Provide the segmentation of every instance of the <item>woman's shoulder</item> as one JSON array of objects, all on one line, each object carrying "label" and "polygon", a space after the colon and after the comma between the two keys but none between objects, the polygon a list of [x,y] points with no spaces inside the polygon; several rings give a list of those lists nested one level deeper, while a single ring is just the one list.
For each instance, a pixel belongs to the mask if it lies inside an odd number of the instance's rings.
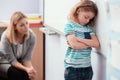
[{"label": "woman's shoulder", "polygon": [[29,30],[31,36],[35,36],[35,34],[33,30],[31,29],[29,29]]},{"label": "woman's shoulder", "polygon": [[4,31],[1,36],[1,41],[7,39],[7,31]]}]

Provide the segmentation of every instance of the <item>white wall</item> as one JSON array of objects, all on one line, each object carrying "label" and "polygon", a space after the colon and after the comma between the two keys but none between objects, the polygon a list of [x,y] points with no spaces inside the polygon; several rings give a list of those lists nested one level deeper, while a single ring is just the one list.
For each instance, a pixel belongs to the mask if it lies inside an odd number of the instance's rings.
[{"label": "white wall", "polygon": [[91,60],[94,74],[93,77],[93,79],[91,80],[106,80],[106,59],[107,58],[103,57],[104,56],[99,53],[92,52],[91,56]]},{"label": "white wall", "polygon": [[107,78],[107,74],[106,76],[107,72],[107,63],[109,51],[108,52],[109,48],[109,27],[110,29],[108,18],[107,8],[108,6],[106,0],[101,1],[99,0],[95,0],[98,7],[99,12],[96,24],[97,27],[96,28],[97,35],[99,39],[101,46],[100,44],[101,48],[98,50],[99,52],[98,56],[97,54],[92,55],[92,59],[93,65],[95,72],[95,77],[92,79],[97,80],[106,80]]},{"label": "white wall", "polygon": [[46,72],[45,76],[46,80],[64,80],[64,56],[66,52],[66,48],[67,44],[66,45],[65,38],[63,36],[57,35],[50,35],[52,36],[46,35],[46,39],[45,43],[46,41],[45,45],[46,43],[45,47],[46,45],[45,49],[46,53],[45,56],[46,54],[45,59],[45,67],[46,71],[45,74]]},{"label": "white wall", "polygon": [[39,0],[39,11],[40,15],[43,15],[44,7],[44,1],[43,0]]},{"label": "white wall", "polygon": [[107,53],[108,55],[107,51],[107,47],[110,46],[107,44],[109,44],[108,40],[109,34],[108,33],[110,26],[107,24],[109,24],[108,19],[107,9],[107,5],[106,1],[102,0],[104,1],[96,0],[96,3],[98,7],[98,11],[99,11],[97,20],[96,25],[97,26],[96,29],[97,35],[101,44],[100,47],[101,45],[101,49],[99,51],[103,56],[107,58]]},{"label": "white wall", "polygon": [[40,8],[39,5],[40,3],[38,2],[42,0],[11,0],[13,1],[9,0],[0,0],[0,8],[1,6],[0,11],[0,20],[6,20],[7,19],[8,20],[13,12],[17,11],[21,11],[25,13],[37,13],[42,12],[38,10],[42,10],[38,8]]},{"label": "white wall", "polygon": [[56,29],[57,29],[62,32],[64,31],[64,25],[66,24],[67,20],[67,19],[69,12],[73,6],[74,5],[78,2],[80,1],[78,0],[69,0],[71,1],[65,0],[45,0],[45,4],[44,13],[45,11],[44,15],[45,19],[44,17],[44,24],[49,25],[47,26],[54,27]]}]

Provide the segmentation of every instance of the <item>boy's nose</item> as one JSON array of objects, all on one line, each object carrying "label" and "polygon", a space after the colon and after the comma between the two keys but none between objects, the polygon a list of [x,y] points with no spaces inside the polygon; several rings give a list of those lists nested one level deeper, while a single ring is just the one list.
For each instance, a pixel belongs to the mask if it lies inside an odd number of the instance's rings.
[{"label": "boy's nose", "polygon": [[91,20],[87,19],[87,23]]}]

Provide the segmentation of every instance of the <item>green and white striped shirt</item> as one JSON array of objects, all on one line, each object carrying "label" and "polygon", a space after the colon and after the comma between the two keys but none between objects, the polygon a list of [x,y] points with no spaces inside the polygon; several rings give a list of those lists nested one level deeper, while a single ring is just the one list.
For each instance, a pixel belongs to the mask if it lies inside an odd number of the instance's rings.
[{"label": "green and white striped shirt", "polygon": [[[92,48],[91,47],[87,49],[81,50],[76,50],[72,49],[68,44],[68,47],[65,57],[64,63],[66,68],[69,67],[73,67],[78,68],[87,67],[91,66],[91,52]],[[89,35],[90,37],[91,36],[96,34],[94,33],[92,27],[88,26],[83,26],[79,24],[72,22],[68,22],[65,26],[64,31],[67,38],[67,35],[71,34],[75,34],[76,37],[83,38],[87,38],[85,37],[88,36],[88,35],[84,35],[86,34],[84,33],[89,33]]]}]

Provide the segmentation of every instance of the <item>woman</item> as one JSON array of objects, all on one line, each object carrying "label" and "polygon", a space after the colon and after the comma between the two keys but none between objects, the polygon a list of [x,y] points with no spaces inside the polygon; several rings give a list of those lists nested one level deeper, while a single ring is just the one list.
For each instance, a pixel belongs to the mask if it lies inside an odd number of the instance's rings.
[{"label": "woman", "polygon": [[[3,33],[1,37],[0,50],[1,58],[0,62],[1,60],[0,69],[0,76],[3,77],[8,78],[10,80],[34,80],[36,75],[36,71],[33,67],[31,62],[32,56],[32,55],[34,48],[36,40],[36,37],[32,30],[29,29],[29,25],[27,19],[27,17],[21,12],[15,12],[11,17],[9,26],[8,27],[4,33]],[[1,75],[2,74],[4,75]]]}]

